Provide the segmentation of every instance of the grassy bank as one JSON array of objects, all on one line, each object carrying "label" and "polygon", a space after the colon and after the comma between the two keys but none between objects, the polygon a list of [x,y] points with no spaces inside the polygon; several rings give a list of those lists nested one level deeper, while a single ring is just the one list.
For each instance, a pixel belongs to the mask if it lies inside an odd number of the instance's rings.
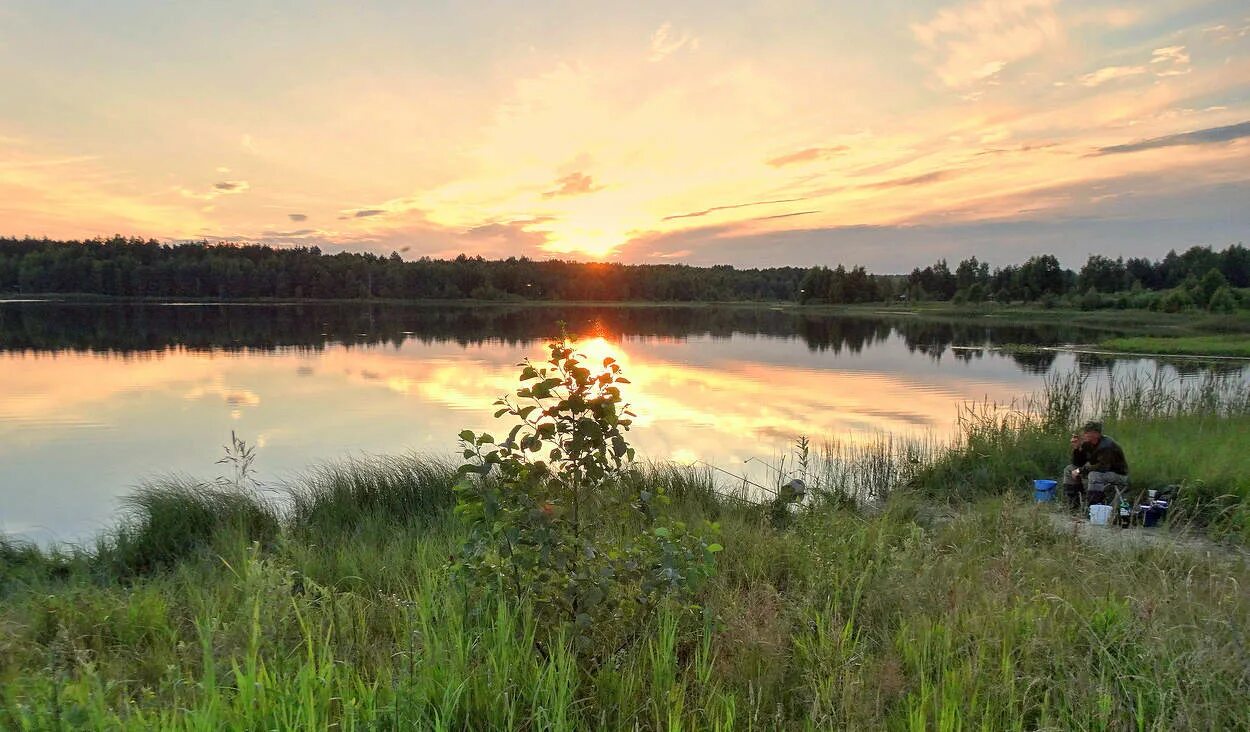
[{"label": "grassy bank", "polygon": [[[1250,310],[1240,310],[1233,313],[1212,313],[1197,310],[1178,313],[1159,312],[1143,309],[1124,309],[1083,310],[1070,307],[1045,308],[1035,304],[1010,304],[990,303],[959,305],[947,302],[925,302],[909,304],[867,305],[842,306],[839,311],[869,315],[897,315],[950,322],[983,321],[996,324],[1067,324],[1093,330],[1175,336],[1217,333],[1250,333]],[[813,306],[812,312],[831,311],[832,307]]]},{"label": "grassy bank", "polygon": [[1239,334],[1222,334],[1216,335],[1177,337],[1155,336],[1145,336],[1114,338],[1103,341],[1100,346],[1109,350],[1131,353],[1205,356],[1224,356],[1250,358],[1250,336]]},{"label": "grassy bank", "polygon": [[716,576],[701,592],[702,613],[660,612],[640,635],[586,666],[567,645],[534,653],[535,623],[526,606],[468,605],[447,563],[464,538],[463,523],[452,514],[452,467],[423,457],[377,458],[317,469],[280,494],[217,486],[151,485],[132,497],[130,519],[89,550],[41,551],[11,543],[0,545],[0,727],[7,729],[959,729],[1226,729],[1250,726],[1250,565],[1241,551],[1195,551],[1187,546],[1094,545],[1058,528],[1029,499],[1027,479],[1057,473],[1070,424],[1098,408],[1128,450],[1136,483],[1183,483],[1177,523],[1234,532],[1246,506],[1247,398],[1213,382],[1184,389],[1144,383],[1086,396],[1077,380],[1055,380],[1045,394],[1010,408],[969,408],[962,440],[954,446],[891,440],[814,451],[806,468],[813,500],[793,516],[719,494],[711,473],[661,465],[643,467],[628,489],[665,487],[678,517],[717,521],[723,545]]}]

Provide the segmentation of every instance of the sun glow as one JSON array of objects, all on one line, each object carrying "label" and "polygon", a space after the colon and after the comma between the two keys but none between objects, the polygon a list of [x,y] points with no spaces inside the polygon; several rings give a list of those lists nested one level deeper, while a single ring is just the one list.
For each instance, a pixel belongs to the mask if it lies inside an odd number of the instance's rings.
[{"label": "sun glow", "polygon": [[[136,49],[118,18],[63,18],[46,2],[14,10],[19,25],[37,30],[0,43],[0,87],[24,102],[0,114],[0,234],[69,237],[120,234],[148,237],[225,239],[438,257],[472,256],[749,264],[860,264],[893,270],[932,260],[928,229],[1008,222],[1039,232],[1055,219],[1127,222],[1167,218],[1172,224],[1230,222],[1209,239],[1237,241],[1245,226],[1213,192],[1226,191],[1228,201],[1250,184],[1250,109],[1240,91],[1250,79],[1250,38],[1240,11],[1187,24],[1188,13],[1093,11],[1078,3],[958,0],[940,11],[914,3],[891,9],[832,3],[797,14],[789,4],[762,3],[748,15],[786,34],[757,34],[729,17],[694,12],[685,21],[626,13],[613,21],[497,3],[479,17],[484,30],[447,47],[440,23],[353,23],[328,5],[301,25],[250,17],[254,32],[208,38],[158,37]],[[186,108],[161,105],[171,78],[211,75]],[[128,98],[103,125],[91,101],[102,93]],[[1035,240],[998,231],[995,246],[1030,254]],[[135,75],[128,53],[149,53],[161,73]],[[527,33],[537,22],[566,29],[538,44]],[[453,26],[472,1],[431,12]],[[292,34],[331,30],[337,50]],[[879,250],[872,236],[879,227],[898,234],[899,241]],[[1106,239],[1127,254],[1137,235]],[[198,58],[248,60],[204,68]],[[342,48],[375,48],[367,62]],[[46,58],[47,45],[76,50]]]}]

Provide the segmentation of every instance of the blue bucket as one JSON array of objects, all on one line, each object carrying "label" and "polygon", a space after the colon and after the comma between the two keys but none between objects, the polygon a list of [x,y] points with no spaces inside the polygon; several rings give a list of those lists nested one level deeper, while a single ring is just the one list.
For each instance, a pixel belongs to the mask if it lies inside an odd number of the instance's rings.
[{"label": "blue bucket", "polygon": [[1034,495],[1037,502],[1048,502],[1053,500],[1057,481],[1048,479],[1035,479],[1034,484],[1035,491]]}]

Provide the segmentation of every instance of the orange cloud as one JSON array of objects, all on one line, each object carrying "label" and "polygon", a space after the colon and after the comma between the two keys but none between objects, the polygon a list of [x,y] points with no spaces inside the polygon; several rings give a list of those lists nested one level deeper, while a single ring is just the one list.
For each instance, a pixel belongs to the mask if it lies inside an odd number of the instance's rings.
[{"label": "orange cloud", "polygon": [[799,163],[809,162],[830,157],[847,150],[847,146],[834,146],[830,147],[814,147],[783,155],[768,160],[767,164],[774,167],[779,167]]},{"label": "orange cloud", "polygon": [[602,189],[602,186],[595,186],[591,176],[578,172],[573,172],[556,180],[557,188],[543,193],[543,198],[551,198],[562,196],[580,195],[594,192]]}]

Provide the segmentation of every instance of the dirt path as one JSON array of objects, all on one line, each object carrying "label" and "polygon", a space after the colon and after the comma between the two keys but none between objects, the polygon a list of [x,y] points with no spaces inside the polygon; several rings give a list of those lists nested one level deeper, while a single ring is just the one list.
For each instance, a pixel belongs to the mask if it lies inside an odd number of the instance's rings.
[{"label": "dirt path", "polygon": [[1218,543],[1204,536],[1189,531],[1177,530],[1167,527],[1147,527],[1135,526],[1125,529],[1110,525],[1104,526],[1091,524],[1087,517],[1075,517],[1061,510],[1046,511],[1046,515],[1057,530],[1070,533],[1082,540],[1107,550],[1129,550],[1147,547],[1165,547],[1203,553],[1234,554],[1249,555],[1246,549]]}]

